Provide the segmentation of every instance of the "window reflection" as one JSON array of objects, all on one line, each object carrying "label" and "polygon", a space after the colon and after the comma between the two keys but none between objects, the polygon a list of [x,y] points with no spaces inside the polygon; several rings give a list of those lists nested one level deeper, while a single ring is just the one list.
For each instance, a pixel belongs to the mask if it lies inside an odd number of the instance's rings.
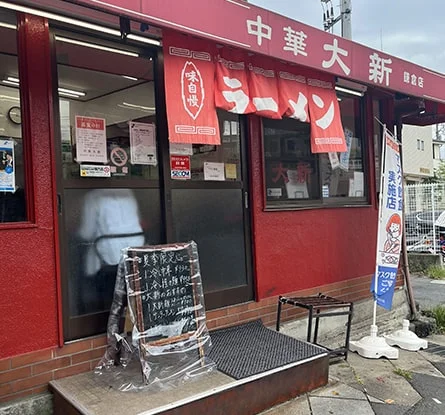
[{"label": "window reflection", "polygon": [[25,182],[25,161],[22,131],[22,118],[20,96],[20,84],[18,67],[17,46],[16,18],[14,14],[7,13],[1,9],[0,14],[0,38],[0,223],[27,221]]}]

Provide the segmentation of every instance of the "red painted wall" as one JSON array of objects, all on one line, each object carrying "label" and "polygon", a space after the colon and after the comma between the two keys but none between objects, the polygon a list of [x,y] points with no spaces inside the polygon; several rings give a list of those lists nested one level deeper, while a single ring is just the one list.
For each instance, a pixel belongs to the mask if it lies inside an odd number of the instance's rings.
[{"label": "red painted wall", "polygon": [[29,94],[29,99],[24,99],[26,94],[22,93],[21,108],[26,114],[21,118],[30,120],[24,126],[26,138],[33,147],[27,146],[27,156],[32,158],[32,167],[27,192],[34,202],[30,213],[35,222],[28,225],[0,225],[1,248],[0,252],[1,276],[0,293],[0,358],[57,345],[57,305],[55,241],[51,152],[51,143],[48,128],[51,123],[48,97],[51,89],[47,81],[49,57],[49,40],[48,29],[42,18],[28,16],[25,20],[21,18],[19,26],[19,42],[21,53],[19,60],[20,68],[21,88]]},{"label": "red painted wall", "polygon": [[[264,211],[264,198],[261,123],[257,117],[251,117],[249,122],[252,175],[253,226],[257,298],[261,299],[272,296],[372,274],[375,266],[375,258],[377,211],[374,206],[342,208],[325,208],[276,212]],[[371,184],[375,178],[370,169]]]}]

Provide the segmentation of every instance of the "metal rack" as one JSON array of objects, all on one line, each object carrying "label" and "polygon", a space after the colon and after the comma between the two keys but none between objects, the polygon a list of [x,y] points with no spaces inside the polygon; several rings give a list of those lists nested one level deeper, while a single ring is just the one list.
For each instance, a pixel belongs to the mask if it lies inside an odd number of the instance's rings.
[{"label": "metal rack", "polygon": [[[331,357],[342,356],[347,359],[353,312],[353,303],[330,297],[320,293],[316,296],[302,297],[289,297],[279,296],[278,301],[278,305],[276,327],[276,331],[280,330],[281,311],[283,305],[288,304],[308,310],[308,319],[307,342],[315,344],[327,348]],[[325,317],[344,316],[348,316],[346,330],[346,337],[344,346],[334,349],[330,349],[322,345],[317,343],[319,324],[319,319]],[[315,316],[315,324],[313,338],[312,337],[312,323]],[[345,308],[345,310],[339,311],[326,311],[332,309],[337,309],[340,308]]]}]

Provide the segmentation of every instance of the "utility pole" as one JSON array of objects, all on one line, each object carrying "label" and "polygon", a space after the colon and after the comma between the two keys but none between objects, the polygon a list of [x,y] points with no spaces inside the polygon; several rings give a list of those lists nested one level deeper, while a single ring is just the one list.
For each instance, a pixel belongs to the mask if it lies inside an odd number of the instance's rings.
[{"label": "utility pole", "polygon": [[332,0],[321,0],[323,11],[323,23],[325,31],[330,31],[337,22],[341,21],[342,26],[341,29],[341,36],[348,39],[352,39],[352,30],[351,19],[352,9],[351,0],[340,0],[340,15],[336,17],[334,15],[334,8],[332,4]]},{"label": "utility pole", "polygon": [[342,37],[349,39],[352,39],[352,28],[351,19],[352,9],[351,0],[341,0],[341,10],[342,32]]}]

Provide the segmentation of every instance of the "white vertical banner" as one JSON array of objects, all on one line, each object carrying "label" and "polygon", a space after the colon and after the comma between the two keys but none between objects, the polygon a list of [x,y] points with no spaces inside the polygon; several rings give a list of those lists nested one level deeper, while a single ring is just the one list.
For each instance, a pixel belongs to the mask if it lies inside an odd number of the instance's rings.
[{"label": "white vertical banner", "polygon": [[381,187],[382,192],[379,213],[379,217],[377,241],[377,252],[376,265],[377,281],[374,279],[371,290],[378,305],[386,309],[390,310],[392,306],[392,300],[395,287],[402,242],[403,193],[403,178],[400,154],[399,145],[386,129],[384,129],[384,156],[382,174],[383,185]]}]

